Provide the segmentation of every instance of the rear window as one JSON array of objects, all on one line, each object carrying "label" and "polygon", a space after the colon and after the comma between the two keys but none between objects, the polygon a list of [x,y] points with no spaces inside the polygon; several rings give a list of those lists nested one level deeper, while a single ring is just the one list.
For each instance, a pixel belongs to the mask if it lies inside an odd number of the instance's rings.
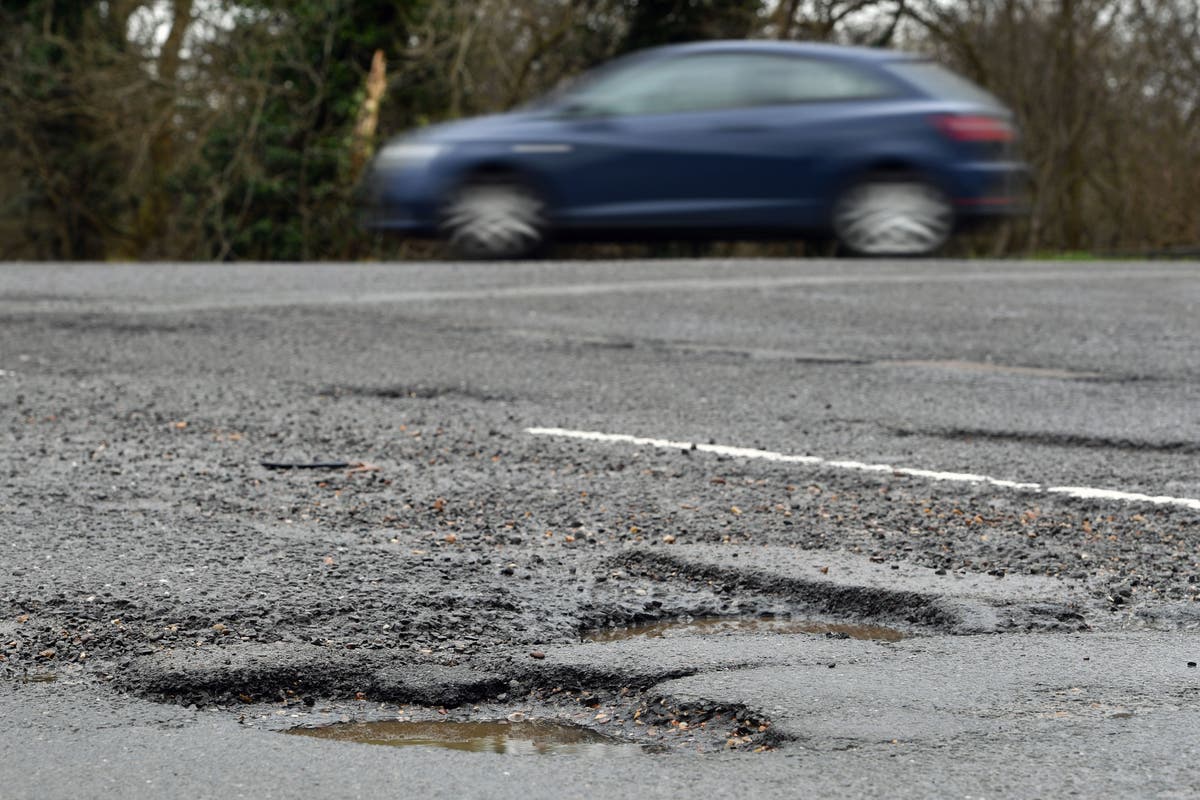
[{"label": "rear window", "polygon": [[990,93],[964,78],[932,62],[924,61],[900,61],[890,64],[893,71],[901,77],[931,95],[939,98],[963,101],[989,106],[1002,107],[1001,102]]}]

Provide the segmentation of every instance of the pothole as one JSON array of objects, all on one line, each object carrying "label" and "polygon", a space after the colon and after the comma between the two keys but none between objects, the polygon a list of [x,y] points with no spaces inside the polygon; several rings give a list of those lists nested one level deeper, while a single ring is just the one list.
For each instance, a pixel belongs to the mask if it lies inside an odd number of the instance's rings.
[{"label": "pothole", "polygon": [[786,618],[751,618],[706,617],[683,620],[660,621],[630,626],[595,630],[585,633],[581,638],[587,642],[612,642],[632,639],[665,638],[733,633],[810,634],[824,634],[831,637],[894,642],[908,637],[904,632],[883,626],[868,624],[827,622]]},{"label": "pothole", "polygon": [[471,752],[483,752],[517,756],[536,755],[574,755],[601,758],[640,752],[639,746],[576,725],[540,720],[510,722],[502,721],[396,721],[340,723],[321,727],[303,727],[290,729],[285,733],[328,740],[397,747],[432,747]]},{"label": "pothole", "polygon": [[[239,724],[261,730],[352,742],[510,753],[592,752],[619,747],[658,753],[760,751],[776,745],[771,723],[761,709],[675,697],[656,692],[655,685],[696,672],[694,663],[660,663],[655,659],[619,667],[596,646],[558,648],[531,659],[527,653],[507,650],[490,658],[490,670],[417,662],[401,663],[383,654],[333,652],[312,645],[282,644],[230,646],[221,657],[198,663],[194,653],[167,653],[137,658],[122,673],[122,682],[152,698],[235,715]],[[744,647],[728,658],[742,664]]]},{"label": "pothole", "polygon": [[360,397],[390,400],[426,400],[442,398],[453,398],[489,402],[510,402],[512,397],[466,386],[390,385],[388,386],[333,386],[318,392],[323,396],[336,398],[349,397]]},{"label": "pothole", "polygon": [[49,683],[57,681],[58,677],[56,673],[28,673],[18,677],[16,682],[25,684],[38,683]]}]

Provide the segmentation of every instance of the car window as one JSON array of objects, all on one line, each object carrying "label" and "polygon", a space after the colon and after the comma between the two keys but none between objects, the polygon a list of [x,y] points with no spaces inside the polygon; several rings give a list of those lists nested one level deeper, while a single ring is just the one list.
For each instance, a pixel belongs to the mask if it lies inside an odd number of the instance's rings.
[{"label": "car window", "polygon": [[595,113],[619,115],[665,114],[812,101],[878,97],[892,92],[892,87],[882,78],[852,65],[814,59],[758,54],[723,53],[687,56],[642,62],[599,76],[567,92],[566,103]]},{"label": "car window", "polygon": [[745,87],[744,97],[747,105],[763,105],[881,97],[895,92],[885,79],[852,64],[798,57],[755,55],[744,57],[740,66],[740,79]]},{"label": "car window", "polygon": [[738,104],[738,88],[735,72],[728,58],[715,56],[703,57],[694,56],[644,62],[600,77],[568,95],[570,101],[600,113],[623,115],[662,114],[725,108]]},{"label": "car window", "polygon": [[1000,101],[990,93],[955,73],[932,62],[915,60],[913,61],[899,61],[891,64],[891,68],[902,77],[910,81],[923,91],[934,97],[971,102],[989,106],[1001,106]]}]

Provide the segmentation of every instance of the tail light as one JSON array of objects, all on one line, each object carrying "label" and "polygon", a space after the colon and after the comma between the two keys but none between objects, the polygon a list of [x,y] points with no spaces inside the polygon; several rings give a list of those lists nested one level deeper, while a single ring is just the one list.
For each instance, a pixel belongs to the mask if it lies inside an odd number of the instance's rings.
[{"label": "tail light", "polygon": [[1016,132],[1012,125],[1002,119],[984,115],[941,115],[932,118],[933,123],[943,135],[952,140],[960,142],[996,142],[1005,143],[1012,142],[1016,137]]}]

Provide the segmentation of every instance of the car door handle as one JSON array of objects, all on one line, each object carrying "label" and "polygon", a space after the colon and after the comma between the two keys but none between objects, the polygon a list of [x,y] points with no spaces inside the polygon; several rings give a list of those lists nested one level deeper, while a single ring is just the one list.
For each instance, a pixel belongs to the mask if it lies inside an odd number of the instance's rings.
[{"label": "car door handle", "polygon": [[729,133],[759,133],[767,130],[766,126],[761,125],[745,124],[740,125],[736,124],[722,125],[715,128],[716,132]]}]

